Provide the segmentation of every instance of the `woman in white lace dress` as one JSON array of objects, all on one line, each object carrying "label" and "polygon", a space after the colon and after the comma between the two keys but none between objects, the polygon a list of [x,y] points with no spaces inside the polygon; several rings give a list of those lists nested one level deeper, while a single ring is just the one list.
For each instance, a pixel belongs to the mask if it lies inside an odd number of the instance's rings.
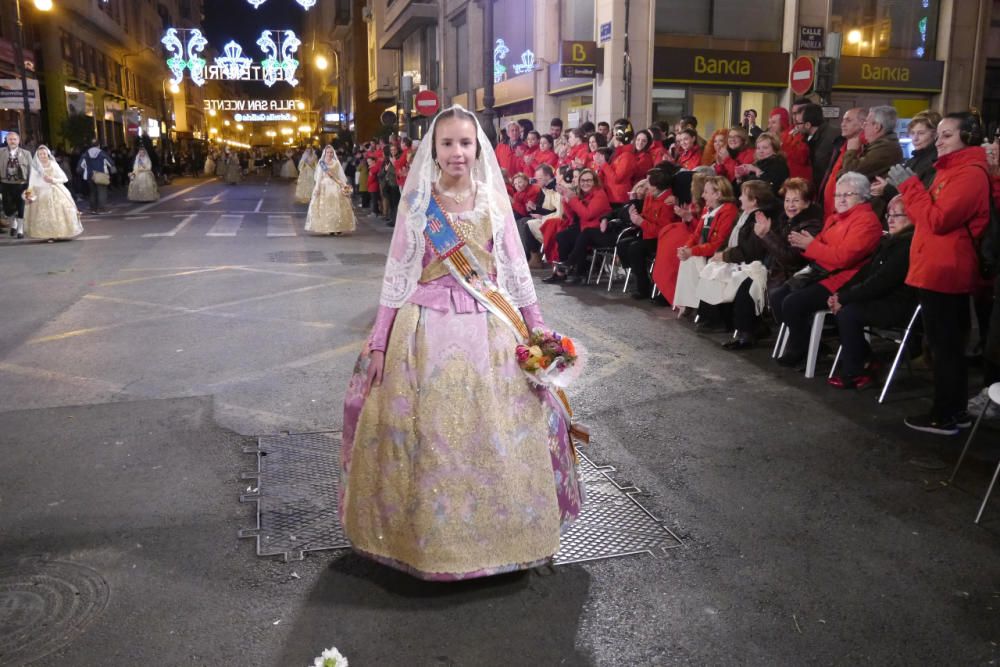
[{"label": "woman in white lace dress", "polygon": [[306,219],[305,230],[310,232],[337,235],[355,230],[356,223],[351,200],[352,188],[347,182],[345,174],[332,146],[327,145],[324,149],[315,171],[315,183]]},{"label": "woman in white lace dress", "polygon": [[298,174],[293,157],[294,153],[290,150],[285,155],[286,159],[282,165],[280,172],[280,178],[295,179],[298,175]]},{"label": "woman in white lace dress", "polygon": [[295,192],[295,202],[301,204],[309,204],[315,184],[315,173],[317,158],[315,151],[311,148],[306,148],[300,160],[298,168],[299,172]]},{"label": "woman in white lace dress", "polygon": [[30,238],[40,238],[49,240],[74,238],[84,232],[80,219],[79,213],[73,198],[65,186],[67,177],[46,146],[42,145],[36,151],[32,164],[28,188],[24,194],[26,204],[25,221],[26,234]]},{"label": "woman in white lace dress", "polygon": [[139,148],[133,164],[133,168],[129,176],[130,180],[127,197],[129,201],[142,202],[156,201],[160,199],[155,176],[152,170],[152,163],[145,149]]}]

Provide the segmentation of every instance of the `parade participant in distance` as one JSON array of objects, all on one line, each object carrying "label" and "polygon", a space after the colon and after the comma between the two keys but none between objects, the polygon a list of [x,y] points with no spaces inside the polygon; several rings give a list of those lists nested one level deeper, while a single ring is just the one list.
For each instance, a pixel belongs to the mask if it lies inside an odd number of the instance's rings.
[{"label": "parade participant in distance", "polygon": [[0,192],[3,202],[3,216],[10,229],[10,235],[22,239],[24,235],[24,200],[22,196],[28,183],[32,160],[31,155],[25,150],[20,147],[20,134],[16,131],[9,131],[6,138],[6,144],[0,151]]},{"label": "parade participant in distance", "polygon": [[64,184],[69,180],[46,146],[42,145],[37,149],[31,168],[28,187],[24,194],[26,209],[25,225],[28,237],[53,241],[57,239],[71,239],[83,233],[79,212],[72,196]]},{"label": "parade participant in distance", "polygon": [[431,580],[458,580],[529,568],[549,561],[559,548],[560,534],[578,517],[581,499],[566,416],[549,397],[531,385],[520,369],[514,349],[530,329],[544,326],[500,169],[487,138],[474,115],[457,106],[439,113],[417,153],[404,191],[387,264],[380,305],[373,332],[358,363],[345,402],[340,515],[345,532],[355,550],[385,564]]},{"label": "parade participant in distance", "polygon": [[128,201],[143,202],[157,201],[160,197],[157,186],[156,179],[153,173],[152,163],[145,149],[140,147],[133,162],[132,170],[129,174],[129,183],[127,197]]},{"label": "parade participant in distance", "polygon": [[315,151],[311,147],[307,147],[304,151],[300,159],[298,167],[298,175],[295,192],[295,202],[301,204],[306,204],[310,202],[315,185],[316,179],[315,174],[317,158]]},{"label": "parade participant in distance", "polygon": [[315,170],[315,184],[306,219],[305,230],[314,233],[337,235],[355,230],[356,225],[351,198],[353,189],[347,180],[333,146],[327,145],[323,150],[323,154]]}]

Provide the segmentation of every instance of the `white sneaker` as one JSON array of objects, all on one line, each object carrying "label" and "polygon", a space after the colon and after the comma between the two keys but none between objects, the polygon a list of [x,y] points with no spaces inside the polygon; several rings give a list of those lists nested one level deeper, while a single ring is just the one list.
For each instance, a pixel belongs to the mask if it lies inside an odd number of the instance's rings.
[{"label": "white sneaker", "polygon": [[983,418],[990,419],[1000,419],[1000,406],[990,400],[988,393],[988,388],[983,388],[979,394],[969,399],[967,410],[973,418],[977,418],[983,409],[984,405],[987,405],[986,412]]}]

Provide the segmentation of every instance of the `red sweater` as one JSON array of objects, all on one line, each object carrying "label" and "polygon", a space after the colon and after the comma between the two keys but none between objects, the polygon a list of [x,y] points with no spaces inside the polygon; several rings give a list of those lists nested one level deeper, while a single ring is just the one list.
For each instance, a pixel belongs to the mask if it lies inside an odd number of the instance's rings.
[{"label": "red sweater", "polygon": [[554,170],[557,168],[559,160],[557,155],[553,150],[546,151],[538,150],[534,155],[534,159],[531,165],[532,169],[536,169],[543,163],[549,164]]},{"label": "red sweater", "polygon": [[635,169],[631,185],[633,186],[639,181],[646,177],[649,170],[654,167],[654,157],[649,149],[644,151],[635,153]]},{"label": "red sweater", "polygon": [[521,192],[515,192],[512,198],[512,207],[514,212],[518,218],[525,217],[529,215],[526,205],[529,201],[534,201],[541,191],[540,186],[531,184]]},{"label": "red sweater", "polygon": [[919,178],[914,175],[899,186],[906,210],[915,227],[910,252],[910,263],[906,284],[917,288],[952,294],[970,293],[979,285],[978,260],[971,236],[979,238],[989,222],[990,180],[985,150],[980,146],[971,146],[940,157],[935,163],[936,174],[929,190],[925,190]]},{"label": "red sweater", "polygon": [[637,180],[636,175],[638,169],[637,164],[637,156],[633,145],[627,144],[617,147],[611,162],[615,169],[616,173],[626,185],[626,199],[621,201],[627,200],[627,192]]},{"label": "red sweater", "polygon": [[717,174],[724,176],[731,181],[735,181],[737,177],[735,173],[736,167],[743,164],[749,164],[755,162],[755,150],[752,148],[746,148],[738,154],[736,158],[733,159],[726,148],[726,156],[722,164],[716,163],[715,168]]},{"label": "red sweater", "polygon": [[379,192],[378,174],[384,162],[384,158],[378,158],[377,156],[375,163],[369,167],[368,184],[368,189],[370,193]]},{"label": "red sweater", "polygon": [[696,145],[690,149],[678,155],[675,162],[681,169],[692,170],[701,165],[702,150]]},{"label": "red sweater", "polygon": [[604,163],[598,167],[597,171],[603,187],[611,204],[621,204],[628,201],[628,192],[631,186],[629,178],[629,165],[623,162]]},{"label": "red sweater", "polygon": [[667,189],[659,195],[647,194],[644,200],[641,215],[642,219],[641,228],[643,239],[652,240],[657,239],[662,228],[678,221],[673,204],[669,205],[665,203],[672,195],[671,189]]},{"label": "red sweater", "polygon": [[569,149],[562,163],[565,164],[573,165],[573,160],[578,158],[586,165],[589,160],[590,155],[589,146],[585,143],[581,143],[576,146]]},{"label": "red sweater", "polygon": [[727,241],[734,225],[739,215],[739,211],[736,205],[730,201],[722,205],[712,219],[706,240],[702,241],[703,230],[707,217],[711,211],[705,207],[700,223],[695,226],[688,240],[684,245],[689,247],[693,256],[710,257],[716,253]]},{"label": "red sweater", "polygon": [[564,201],[565,209],[579,220],[581,230],[600,226],[601,218],[611,212],[611,206],[603,189],[595,187],[588,193],[579,197],[573,197]]},{"label": "red sweater", "polygon": [[844,213],[836,213],[827,217],[822,230],[802,254],[808,260],[815,261],[829,271],[837,271],[819,283],[834,294],[855,275],[865,262],[874,252],[883,234],[881,223],[868,203],[859,203]]},{"label": "red sweater", "polygon": [[782,150],[785,154],[789,172],[789,177],[797,177],[802,178],[811,183],[813,178],[811,159],[808,145],[805,140],[804,135],[787,130],[781,135]]}]

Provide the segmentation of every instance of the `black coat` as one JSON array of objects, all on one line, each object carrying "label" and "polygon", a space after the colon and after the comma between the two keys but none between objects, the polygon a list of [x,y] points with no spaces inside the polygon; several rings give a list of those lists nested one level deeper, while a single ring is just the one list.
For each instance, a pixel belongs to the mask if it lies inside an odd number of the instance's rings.
[{"label": "black coat", "polygon": [[840,304],[845,305],[856,303],[865,303],[865,319],[871,324],[877,326],[904,326],[912,315],[917,303],[917,291],[905,284],[909,264],[910,246],[913,235],[913,227],[894,235],[887,235],[883,237],[870,261],[863,266],[837,293]]},{"label": "black coat", "polygon": [[751,174],[744,178],[739,180],[740,184],[752,180],[760,180],[768,182],[776,198],[780,189],[783,184],[789,177],[789,170],[785,158],[779,155],[775,155],[755,162],[754,165],[763,171],[759,176]]},{"label": "black coat", "polygon": [[768,283],[769,287],[781,286],[792,274],[805,267],[807,262],[802,256],[802,251],[790,245],[787,239],[791,231],[807,232],[814,236],[818,235],[824,226],[820,206],[811,203],[809,207],[791,219],[782,211],[772,224],[771,231],[760,239],[767,249]]},{"label": "black coat", "polygon": [[[929,189],[936,173],[934,165],[937,159],[937,151],[936,146],[932,146],[925,149],[919,149],[913,151],[910,158],[903,162],[904,165],[914,171],[917,176],[921,179],[925,189]],[[887,204],[894,197],[899,194],[898,190],[890,184],[886,184],[886,186],[881,197]]]},{"label": "black coat", "polygon": [[828,122],[824,122],[807,141],[809,147],[810,157],[812,163],[815,192],[820,193],[819,186],[832,160],[835,140],[840,136],[839,130],[831,126]]},{"label": "black coat", "polygon": [[730,247],[723,251],[723,261],[734,263],[750,263],[756,261],[763,261],[767,254],[767,248],[754,231],[756,211],[752,211],[739,231],[736,245]]}]

